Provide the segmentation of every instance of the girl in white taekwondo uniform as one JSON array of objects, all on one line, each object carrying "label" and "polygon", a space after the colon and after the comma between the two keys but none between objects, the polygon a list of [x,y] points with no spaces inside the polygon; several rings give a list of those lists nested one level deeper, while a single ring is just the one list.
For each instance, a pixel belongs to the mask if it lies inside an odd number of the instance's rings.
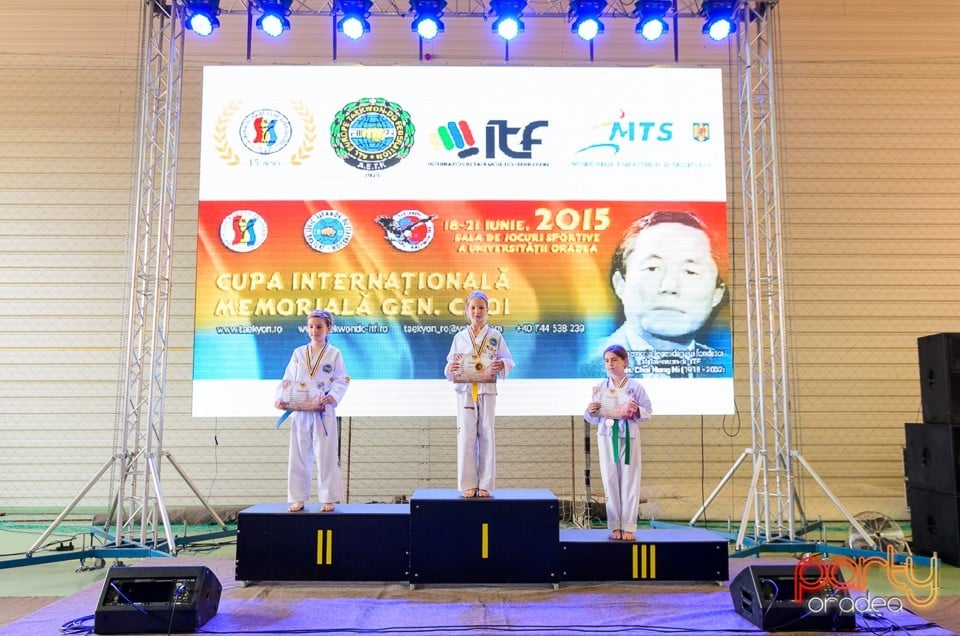
[{"label": "girl in white taekwondo uniform", "polygon": [[650,399],[640,382],[625,375],[630,358],[622,345],[610,345],[604,352],[604,365],[609,377],[593,387],[593,397],[584,414],[585,419],[598,427],[598,449],[602,480],[605,492],[608,527],[611,531],[610,539],[631,541],[635,539],[639,509],[640,461],[639,423],[650,419],[652,412]]},{"label": "girl in white taekwondo uniform", "polygon": [[[454,382],[457,404],[458,489],[464,497],[488,497],[495,488],[495,439],[494,428],[497,388],[496,379],[506,377],[514,366],[514,361],[501,333],[487,325],[489,302],[485,292],[477,290],[469,294],[466,300],[465,314],[470,326],[455,333],[444,370],[445,377]],[[476,383],[469,379],[480,379]]]},{"label": "girl in white taekwondo uniform", "polygon": [[[338,436],[335,408],[343,398],[350,380],[346,373],[342,356],[339,350],[327,342],[333,323],[333,314],[324,310],[315,310],[308,316],[307,329],[310,342],[294,350],[283,376],[284,381],[308,382],[320,390],[309,410],[296,410],[290,417],[290,437],[288,471],[288,490],[289,512],[302,511],[311,491],[313,461],[316,460],[318,472],[318,501],[322,504],[321,512],[334,511],[334,504],[343,498],[343,482],[337,454]],[[275,406],[283,410],[288,406],[284,401],[277,401]]]}]

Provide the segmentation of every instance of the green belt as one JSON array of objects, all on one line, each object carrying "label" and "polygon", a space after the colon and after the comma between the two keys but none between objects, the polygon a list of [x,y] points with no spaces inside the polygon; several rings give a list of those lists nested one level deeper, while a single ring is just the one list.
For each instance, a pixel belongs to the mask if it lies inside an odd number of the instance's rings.
[{"label": "green belt", "polygon": [[625,441],[623,457],[625,464],[629,465],[630,461],[630,442],[628,420],[619,420],[614,420],[614,424],[612,428],[612,435],[613,453],[615,462],[619,462],[620,458],[619,445],[619,426],[622,421],[625,427]]}]

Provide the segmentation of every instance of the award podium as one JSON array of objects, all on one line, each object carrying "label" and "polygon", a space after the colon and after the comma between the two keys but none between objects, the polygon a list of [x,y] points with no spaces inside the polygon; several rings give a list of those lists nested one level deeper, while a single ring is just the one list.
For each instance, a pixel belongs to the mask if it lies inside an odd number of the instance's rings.
[{"label": "award podium", "polygon": [[411,587],[427,584],[493,584],[550,583],[556,588],[562,581],[726,581],[728,574],[727,541],[718,534],[699,528],[663,528],[638,530],[635,541],[609,541],[607,529],[559,528],[560,501],[549,489],[499,489],[491,492],[492,497],[464,498],[455,489],[417,489],[407,504],[338,504],[333,512],[320,512],[320,504],[308,504],[302,512],[290,513],[285,503],[257,504],[238,513],[236,580],[246,583],[260,581],[408,581]]}]

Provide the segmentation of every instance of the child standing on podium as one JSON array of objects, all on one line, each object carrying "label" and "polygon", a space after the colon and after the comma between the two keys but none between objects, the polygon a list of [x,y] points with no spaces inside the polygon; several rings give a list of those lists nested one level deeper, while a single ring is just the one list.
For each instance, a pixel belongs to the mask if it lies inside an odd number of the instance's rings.
[{"label": "child standing on podium", "polygon": [[608,377],[594,386],[591,400],[584,415],[586,421],[598,427],[597,440],[600,466],[605,495],[608,528],[611,532],[609,539],[634,541],[639,511],[640,460],[639,423],[649,420],[652,414],[650,399],[639,381],[628,377],[626,371],[630,357],[622,345],[611,345],[604,350],[603,360]]},{"label": "child standing on podium", "polygon": [[444,370],[445,377],[454,383],[457,402],[457,440],[458,460],[457,475],[458,489],[464,497],[488,497],[495,486],[495,446],[494,425],[497,389],[496,380],[507,376],[515,364],[501,333],[487,325],[489,301],[485,292],[477,290],[470,293],[466,299],[465,314],[470,325],[455,333]]},{"label": "child standing on podium", "polygon": [[[321,512],[330,512],[343,497],[343,484],[338,455],[338,435],[335,408],[343,398],[349,383],[341,353],[327,341],[333,325],[333,315],[325,310],[315,310],[308,315],[307,332],[310,342],[295,349],[283,375],[284,383],[307,383],[315,394],[306,406],[298,406],[290,418],[290,436],[288,470],[288,499],[290,512],[302,511],[309,496],[312,484],[313,462],[316,461],[318,473],[318,500],[321,504]],[[280,399],[275,402],[276,409],[287,410],[291,405]]]}]

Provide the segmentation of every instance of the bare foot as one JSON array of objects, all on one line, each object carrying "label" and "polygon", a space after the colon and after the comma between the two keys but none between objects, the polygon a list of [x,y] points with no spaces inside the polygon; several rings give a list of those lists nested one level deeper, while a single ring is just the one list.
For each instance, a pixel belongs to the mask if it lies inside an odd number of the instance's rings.
[{"label": "bare foot", "polygon": [[477,496],[480,497],[490,497],[490,492],[484,489],[478,489],[477,492]]},{"label": "bare foot", "polygon": [[477,496],[477,489],[473,488],[472,488],[465,490],[462,496],[465,498],[472,498]]},{"label": "bare foot", "polygon": [[621,530],[617,529],[618,530],[613,530],[609,536],[609,539],[614,540],[620,540],[623,538],[622,535]]},{"label": "bare foot", "polygon": [[304,502],[298,501],[292,503],[288,508],[288,512],[301,512],[304,508]]},{"label": "bare foot", "polygon": [[622,531],[622,540],[627,541],[635,541],[635,535],[633,532],[627,531]]},{"label": "bare foot", "polygon": [[335,506],[333,502],[328,502],[323,504],[321,508],[321,512],[330,512],[334,510]]}]

